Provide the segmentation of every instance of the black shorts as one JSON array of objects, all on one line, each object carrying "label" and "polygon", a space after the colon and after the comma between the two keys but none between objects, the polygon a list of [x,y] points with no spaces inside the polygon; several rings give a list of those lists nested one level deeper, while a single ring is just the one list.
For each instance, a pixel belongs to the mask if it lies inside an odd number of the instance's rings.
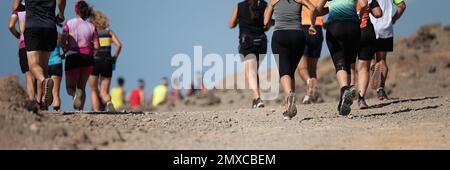
[{"label": "black shorts", "polygon": [[60,64],[50,65],[48,67],[48,75],[51,76],[55,76],[62,77],[63,73],[63,66],[61,62]]},{"label": "black shorts", "polygon": [[65,69],[63,70],[67,71],[75,69],[83,68],[87,67],[94,66],[94,59],[92,55],[78,54],[73,54],[68,56],[67,56],[65,60]]},{"label": "black shorts", "polygon": [[376,36],[373,25],[372,24],[368,24],[367,27],[361,30],[361,38],[359,50],[358,55],[358,59],[360,60],[369,61],[373,59],[376,51]]},{"label": "black shorts", "polygon": [[57,31],[55,27],[55,29],[49,28],[26,28],[24,32],[24,38],[27,52],[28,51],[45,51],[49,52],[53,51],[56,46],[57,40]]},{"label": "black shorts", "polygon": [[113,62],[112,58],[96,58],[94,61],[94,67],[92,72],[91,75],[96,76],[108,78],[110,78],[112,77],[113,67]]},{"label": "black shorts", "polygon": [[316,35],[310,35],[309,32],[309,27],[311,26],[303,26],[303,31],[305,35],[306,39],[306,42],[304,51],[303,55],[312,58],[319,59],[321,55],[321,52],[324,39],[322,27],[316,27],[317,33]]},{"label": "black shorts", "polygon": [[260,55],[265,55],[267,52],[267,38],[265,35],[253,36],[246,35],[242,35],[240,38],[239,52],[244,58],[245,59],[249,57],[256,57],[256,60],[259,61],[264,58],[260,58]]},{"label": "black shorts", "polygon": [[23,74],[29,71],[29,67],[28,62],[26,49],[24,48],[20,48],[18,54],[19,58],[19,62],[21,70],[21,71]]},{"label": "black shorts", "polygon": [[361,31],[359,23],[346,22],[336,22],[327,25],[327,34],[326,38],[328,47],[336,69],[336,72],[343,70],[350,72],[350,66],[356,62],[359,45],[361,38]]},{"label": "black shorts", "polygon": [[392,38],[380,38],[376,40],[376,51],[387,52],[393,52],[394,40],[393,36]]},{"label": "black shorts", "polygon": [[277,61],[279,72],[280,78],[287,75],[294,79],[296,70],[299,63],[301,59],[304,49],[306,39],[302,30],[278,30],[273,33],[272,42],[272,46],[273,54],[278,54],[279,56]]}]

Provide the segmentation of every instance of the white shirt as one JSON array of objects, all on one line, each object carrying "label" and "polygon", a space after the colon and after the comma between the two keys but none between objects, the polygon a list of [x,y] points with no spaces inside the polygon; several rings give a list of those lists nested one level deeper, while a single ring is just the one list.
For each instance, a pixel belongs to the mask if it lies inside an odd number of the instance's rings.
[{"label": "white shirt", "polygon": [[376,18],[371,14],[370,16],[372,24],[373,23],[376,34],[377,39],[381,38],[385,39],[394,37],[394,30],[392,22],[394,1],[398,4],[403,1],[401,0],[378,0],[381,10],[382,8],[383,16],[380,18]]}]

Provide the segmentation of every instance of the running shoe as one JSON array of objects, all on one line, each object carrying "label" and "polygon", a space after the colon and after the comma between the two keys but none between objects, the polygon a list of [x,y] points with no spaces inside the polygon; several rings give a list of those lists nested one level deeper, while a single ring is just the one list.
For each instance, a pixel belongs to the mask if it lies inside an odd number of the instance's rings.
[{"label": "running shoe", "polygon": [[377,62],[377,63],[371,66],[370,72],[370,76],[371,88],[375,90],[376,89],[377,89],[381,86],[382,78],[382,72],[381,63]]},{"label": "running shoe", "polygon": [[290,118],[288,111],[284,111],[286,112],[283,112],[283,119],[286,120],[291,120],[291,116]]},{"label": "running shoe", "polygon": [[365,99],[365,98],[360,97],[358,100],[358,105],[361,110],[368,109],[369,107]]},{"label": "running shoe", "polygon": [[388,100],[389,99],[384,89],[385,88],[381,88],[377,89],[377,96],[379,100]]},{"label": "running shoe", "polygon": [[252,104],[252,108],[254,109],[259,108],[264,108],[265,106],[261,98],[259,98],[254,100],[253,100]]},{"label": "running shoe", "polygon": [[296,105],[296,95],[295,93],[291,92],[287,99],[287,110],[289,118],[291,118],[295,117],[297,113],[297,109],[295,103]]},{"label": "running shoe", "polygon": [[311,98],[310,96],[305,96],[302,103],[305,104],[311,104],[312,103]]},{"label": "running shoe", "polygon": [[317,84],[317,80],[313,79],[309,79],[307,82],[307,84],[308,88],[307,93],[309,97],[309,101],[312,103],[315,102],[316,98],[317,98],[316,91]]},{"label": "running shoe", "polygon": [[59,111],[60,110],[60,106],[54,106],[53,109],[55,111]]},{"label": "running shoe", "polygon": [[340,101],[338,107],[338,109],[339,115],[344,116],[346,116],[350,114],[351,110],[351,106],[353,103],[352,94],[349,87],[347,86],[348,87],[343,87],[341,90],[341,94]]},{"label": "running shoe", "polygon": [[82,90],[78,89],[77,89],[73,98],[73,106],[75,110],[82,110],[82,101],[83,95],[84,95]]},{"label": "running shoe", "polygon": [[54,84],[53,80],[49,78],[46,78],[42,83],[42,99],[41,104],[48,108],[53,102],[53,92],[52,94]]},{"label": "running shoe", "polygon": [[109,112],[115,112],[115,109],[113,104],[111,103],[113,102],[107,102],[106,107],[106,111]]}]

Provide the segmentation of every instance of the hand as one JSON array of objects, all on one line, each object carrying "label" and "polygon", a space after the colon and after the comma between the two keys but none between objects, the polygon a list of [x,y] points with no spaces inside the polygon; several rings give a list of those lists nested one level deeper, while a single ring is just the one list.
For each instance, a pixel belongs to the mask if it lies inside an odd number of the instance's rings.
[{"label": "hand", "polygon": [[60,24],[64,22],[65,20],[64,14],[60,13],[59,13],[56,18],[58,24]]},{"label": "hand", "polygon": [[309,35],[316,35],[317,34],[317,30],[316,30],[315,26],[310,26],[309,29]]}]

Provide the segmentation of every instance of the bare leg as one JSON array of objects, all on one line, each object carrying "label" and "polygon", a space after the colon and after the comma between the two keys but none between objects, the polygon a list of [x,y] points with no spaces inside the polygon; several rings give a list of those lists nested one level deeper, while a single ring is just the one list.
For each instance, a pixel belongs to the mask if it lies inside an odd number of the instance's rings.
[{"label": "bare leg", "polygon": [[358,77],[359,95],[362,97],[364,97],[367,91],[368,86],[369,82],[369,72],[371,61],[369,61],[359,60],[358,71]]},{"label": "bare leg", "polygon": [[356,84],[357,78],[356,63],[353,64],[352,63],[350,68],[351,68],[350,84],[350,86],[355,86]]},{"label": "bare leg", "polygon": [[280,82],[281,80],[281,85],[282,85],[284,93],[286,97],[290,95],[291,92],[295,92],[295,88],[294,83],[295,85],[295,80],[289,76],[287,75],[285,75],[281,77]]},{"label": "bare leg", "polygon": [[244,66],[245,73],[247,82],[249,83],[249,86],[252,91],[252,93],[253,99],[257,99],[260,98],[260,94],[259,87],[257,71],[258,71],[258,64],[256,59],[248,59],[243,62]]},{"label": "bare leg", "polygon": [[83,109],[85,104],[86,97],[85,92],[86,85],[89,79],[90,75],[91,74],[86,74],[82,73],[80,76],[80,79],[78,81],[77,88],[81,90],[82,90],[83,94],[82,97],[81,101],[82,99],[81,109]]},{"label": "bare leg", "polygon": [[31,52],[27,52],[28,64],[31,72],[34,78],[36,78],[37,82],[36,92],[37,92],[36,98],[37,98],[39,103],[41,102],[42,94],[42,83],[46,77],[44,73],[44,71],[40,64],[40,60],[39,52],[37,51],[33,51]]},{"label": "bare leg", "polygon": [[383,69],[382,68],[382,72],[383,78],[381,83],[381,87],[384,87],[385,86],[385,82],[387,78],[389,70],[387,63],[387,52],[377,52],[377,59],[381,65]]},{"label": "bare leg", "polygon": [[54,98],[52,105],[54,107],[59,107],[61,106],[60,91],[61,81],[62,77],[57,76],[53,76],[50,78],[52,78],[54,82],[53,93],[53,100]]},{"label": "bare leg", "polygon": [[109,93],[111,81],[111,77],[109,78],[101,78],[101,86],[100,95],[104,103],[106,104],[106,103],[111,101],[110,93]]},{"label": "bare leg", "polygon": [[341,89],[342,88],[346,86],[349,86],[349,76],[347,71],[341,70],[337,72],[337,78]]},{"label": "bare leg", "polygon": [[89,76],[90,93],[92,105],[95,112],[101,111],[100,110],[99,91],[98,86],[99,81],[99,77],[97,76],[91,76],[93,75]]},{"label": "bare leg", "polygon": [[31,72],[29,71],[25,73],[26,81],[26,85],[27,93],[29,100],[31,100],[32,101],[36,99],[35,92],[35,80]]}]

